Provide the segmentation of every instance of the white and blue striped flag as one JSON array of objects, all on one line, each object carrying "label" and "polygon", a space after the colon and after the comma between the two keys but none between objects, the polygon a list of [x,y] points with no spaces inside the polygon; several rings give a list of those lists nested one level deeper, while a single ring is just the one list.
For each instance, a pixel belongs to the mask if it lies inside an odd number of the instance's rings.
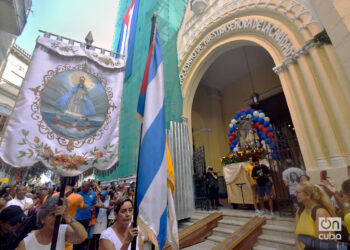
[{"label": "white and blue striped flag", "polygon": [[165,244],[167,236],[167,161],[166,138],[164,95],[163,63],[161,50],[160,39],[156,26],[154,17],[151,36],[151,42],[145,69],[139,99],[137,114],[143,118],[143,124],[141,136],[139,159],[137,183],[136,206],[138,213],[138,217],[137,221],[140,228],[150,239],[157,249],[162,249]]}]

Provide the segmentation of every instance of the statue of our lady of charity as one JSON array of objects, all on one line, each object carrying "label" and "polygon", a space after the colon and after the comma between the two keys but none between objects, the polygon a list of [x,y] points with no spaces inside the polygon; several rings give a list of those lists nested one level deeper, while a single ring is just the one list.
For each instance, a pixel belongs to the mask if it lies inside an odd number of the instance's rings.
[{"label": "statue of our lady of charity", "polygon": [[85,85],[85,79],[82,75],[78,84],[65,94],[63,95],[55,101],[54,106],[58,108],[62,112],[64,112],[74,116],[80,116],[78,117],[84,116],[97,114],[96,113],[94,106],[88,95],[88,90]]}]

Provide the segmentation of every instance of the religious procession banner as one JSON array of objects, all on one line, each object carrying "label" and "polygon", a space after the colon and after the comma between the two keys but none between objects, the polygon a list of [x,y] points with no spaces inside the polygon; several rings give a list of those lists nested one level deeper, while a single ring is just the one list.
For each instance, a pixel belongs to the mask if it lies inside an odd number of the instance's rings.
[{"label": "religious procession banner", "polygon": [[0,145],[0,157],[6,163],[15,167],[28,167],[40,161],[48,168],[62,176],[75,176],[91,168],[102,170],[108,169],[116,164],[118,160],[119,122],[124,73],[124,61],[104,54],[45,37],[39,37],[33,55],[32,60],[12,114]]}]

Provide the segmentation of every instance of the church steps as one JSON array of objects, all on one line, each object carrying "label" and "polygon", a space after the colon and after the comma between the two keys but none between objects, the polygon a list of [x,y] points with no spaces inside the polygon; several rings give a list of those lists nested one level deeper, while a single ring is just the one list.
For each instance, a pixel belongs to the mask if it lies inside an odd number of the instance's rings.
[{"label": "church steps", "polygon": [[[266,219],[266,224],[262,226],[263,233],[258,238],[258,242],[253,249],[262,250],[271,249],[269,250],[280,249],[286,250],[295,249],[294,238],[294,218],[282,217],[276,215],[273,219],[267,216]],[[218,226],[213,229],[213,234],[206,239],[207,245],[215,245],[224,240],[229,235],[243,225],[250,219],[255,216],[254,211],[238,210],[225,208],[218,211],[223,213],[223,219],[218,222]],[[196,210],[190,220],[181,223],[184,227],[192,224],[208,215],[212,211]],[[192,250],[199,249],[205,249],[197,244],[186,249]]]}]

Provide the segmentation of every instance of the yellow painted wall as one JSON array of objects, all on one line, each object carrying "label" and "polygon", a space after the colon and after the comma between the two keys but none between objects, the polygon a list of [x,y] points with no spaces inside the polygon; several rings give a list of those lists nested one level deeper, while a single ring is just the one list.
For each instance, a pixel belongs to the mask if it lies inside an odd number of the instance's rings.
[{"label": "yellow painted wall", "polygon": [[[252,92],[249,76],[247,75],[233,83],[221,91],[215,89],[199,83],[194,99],[192,109],[192,125],[193,141],[195,146],[205,145],[206,162],[207,166],[213,166],[215,171],[221,174],[222,168],[220,158],[224,156],[229,152],[228,139],[227,134],[229,129],[228,125],[235,115],[244,105],[250,99]],[[272,72],[273,64],[271,60],[271,64],[267,64],[259,68],[252,72],[255,91],[266,98],[269,97],[269,91],[281,87],[278,76]],[[270,92],[271,96],[277,94]],[[220,81],[220,76],[217,80]]]}]

